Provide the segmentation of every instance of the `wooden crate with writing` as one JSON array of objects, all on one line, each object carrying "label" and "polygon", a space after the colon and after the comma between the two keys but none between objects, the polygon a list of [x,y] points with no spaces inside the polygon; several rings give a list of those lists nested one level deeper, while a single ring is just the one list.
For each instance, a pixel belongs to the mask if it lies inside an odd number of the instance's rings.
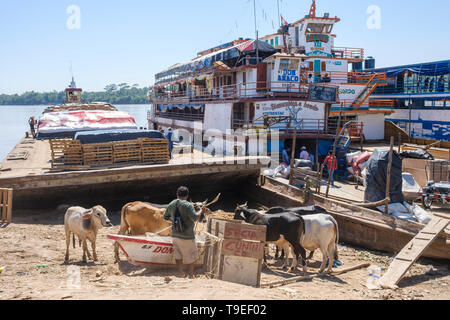
[{"label": "wooden crate with writing", "polygon": [[262,263],[264,256],[264,249],[266,237],[266,227],[247,224],[240,221],[223,220],[214,218],[208,221],[208,232],[219,239],[208,251],[206,257],[206,269],[208,273],[221,280],[230,282],[259,287],[260,283]]}]

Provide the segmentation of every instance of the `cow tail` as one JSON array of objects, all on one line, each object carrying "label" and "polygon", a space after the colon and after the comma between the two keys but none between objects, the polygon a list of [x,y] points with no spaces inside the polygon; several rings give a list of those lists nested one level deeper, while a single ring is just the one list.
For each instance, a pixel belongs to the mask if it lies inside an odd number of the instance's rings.
[{"label": "cow tail", "polygon": [[133,204],[131,203],[129,203],[122,208],[121,215],[121,223],[120,230],[119,234],[125,234],[129,232],[129,226],[126,220],[126,216],[128,208]]},{"label": "cow tail", "polygon": [[75,234],[72,234],[73,246],[74,250],[76,247]]},{"label": "cow tail", "polygon": [[332,217],[330,216],[332,221],[336,228],[336,236],[335,245],[336,243],[335,250],[335,256],[334,258],[336,261],[339,260],[338,246],[339,242],[339,227],[337,222],[334,217]]}]

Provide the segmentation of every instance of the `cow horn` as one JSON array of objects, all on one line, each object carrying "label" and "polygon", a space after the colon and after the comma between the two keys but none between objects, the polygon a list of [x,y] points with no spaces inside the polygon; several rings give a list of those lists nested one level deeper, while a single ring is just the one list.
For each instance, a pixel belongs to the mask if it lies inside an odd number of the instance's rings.
[{"label": "cow horn", "polygon": [[[214,204],[219,201],[220,197],[221,197],[221,193],[219,193],[213,201],[209,203],[204,205],[204,207],[208,207]],[[207,202],[206,200],[205,204]]]}]

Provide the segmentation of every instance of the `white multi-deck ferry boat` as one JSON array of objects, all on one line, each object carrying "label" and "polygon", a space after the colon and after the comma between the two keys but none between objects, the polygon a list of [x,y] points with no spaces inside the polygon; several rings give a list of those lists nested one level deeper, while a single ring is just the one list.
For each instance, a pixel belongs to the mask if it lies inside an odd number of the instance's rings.
[{"label": "white multi-deck ferry boat", "polygon": [[[347,132],[351,140],[384,140],[384,123],[385,115],[393,112],[391,100],[369,99],[370,94],[378,87],[386,85],[386,75],[382,73],[367,73],[355,71],[365,61],[363,49],[336,47],[333,27],[341,20],[326,13],[322,16],[316,15],[316,5],[313,1],[309,14],[295,22],[283,25],[278,32],[255,40],[241,39],[201,52],[191,61],[177,64],[157,74],[155,84],[148,95],[152,107],[148,115],[149,127],[167,129],[184,129],[192,134],[196,129],[204,133],[214,130],[227,136],[236,134],[234,130],[243,129],[243,135],[249,137],[249,130],[254,129],[259,135],[264,134],[271,138],[276,131],[280,139],[279,149],[292,142],[295,127],[299,138],[302,146],[306,146],[320,155],[334,139],[338,126],[338,115],[341,114],[341,127],[347,123]],[[253,152],[247,148],[247,153]]]}]

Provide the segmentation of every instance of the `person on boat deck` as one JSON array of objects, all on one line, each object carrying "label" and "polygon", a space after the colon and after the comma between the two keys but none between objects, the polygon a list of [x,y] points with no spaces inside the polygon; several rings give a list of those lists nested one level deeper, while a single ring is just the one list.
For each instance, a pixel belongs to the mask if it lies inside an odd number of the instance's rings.
[{"label": "person on boat deck", "polygon": [[291,149],[292,148],[288,147],[284,149],[282,153],[282,162],[289,166],[290,164],[290,157],[289,155],[291,151]]},{"label": "person on boat deck", "polygon": [[[326,157],[325,162],[325,163],[327,166],[329,177],[331,174],[331,185],[334,186],[334,170],[338,169],[337,168],[337,161],[336,156],[334,156],[332,151],[330,151],[328,156]],[[334,167],[333,165],[334,163]]]},{"label": "person on boat deck", "polygon": [[309,160],[310,157],[306,147],[302,147],[301,149],[300,158],[302,160]]},{"label": "person on boat deck", "polygon": [[180,187],[177,191],[177,199],[170,203],[163,216],[164,220],[168,221],[172,220],[172,233],[174,253],[177,267],[181,277],[185,279],[186,275],[183,270],[183,263],[188,265],[189,278],[194,278],[194,264],[199,257],[197,245],[195,239],[194,226],[195,228],[195,222],[200,220],[204,214],[209,210],[205,207],[197,213],[195,210],[193,204],[187,201],[189,194],[189,189],[186,187]]},{"label": "person on boat deck", "polygon": [[169,149],[170,157],[172,158],[173,142],[173,133],[172,128],[169,128],[168,131],[167,136],[166,136],[169,142]]},{"label": "person on boat deck", "polygon": [[34,117],[30,117],[29,122],[30,130],[33,138],[35,138],[36,134],[35,131],[35,119]]}]

